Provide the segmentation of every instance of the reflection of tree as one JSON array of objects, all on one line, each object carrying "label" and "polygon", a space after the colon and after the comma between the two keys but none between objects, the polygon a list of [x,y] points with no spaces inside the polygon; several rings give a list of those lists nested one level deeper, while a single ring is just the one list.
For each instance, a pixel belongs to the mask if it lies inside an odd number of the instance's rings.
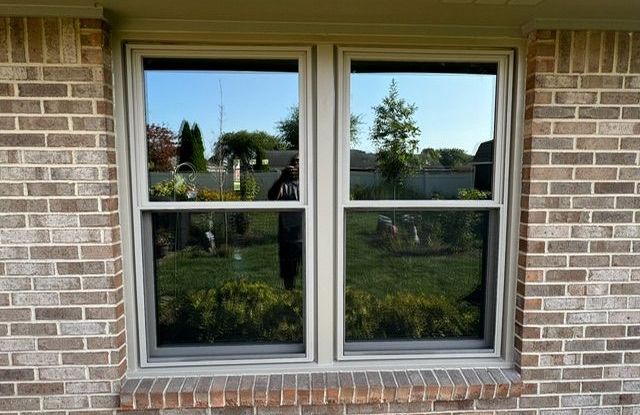
[{"label": "reflection of tree", "polygon": [[[287,144],[287,149],[296,150],[299,148],[299,107],[291,107],[288,116],[277,123],[277,129],[281,139]],[[361,116],[359,115],[351,114],[350,119],[350,139],[352,144],[357,144],[359,139],[359,128],[362,123]]]},{"label": "reflection of tree", "polygon": [[204,153],[204,145],[202,135],[197,123],[193,123],[191,127],[186,120],[182,122],[180,134],[180,145],[178,154],[179,158],[178,163],[189,163],[193,165],[197,172],[207,172],[207,165]]},{"label": "reflection of tree", "polygon": [[172,131],[165,127],[155,124],[148,124],[146,128],[148,154],[148,167],[149,171],[160,172],[165,172],[173,170],[175,162],[176,150],[176,136]]},{"label": "reflection of tree", "polygon": [[254,170],[253,164],[255,161],[255,169],[263,169],[262,159],[264,160],[266,151],[273,150],[284,150],[286,145],[281,139],[262,131],[252,131],[241,130],[239,131],[225,133],[221,135],[215,146],[214,153],[216,155],[222,154],[226,159],[228,165],[231,165],[233,160],[237,159],[240,160],[240,166],[242,171],[249,171]]},{"label": "reflection of tree", "polygon": [[472,161],[472,156],[466,153],[463,149],[455,148],[444,148],[442,149],[426,148],[421,151],[420,157],[425,167],[436,167],[455,168],[468,165]]},{"label": "reflection of tree", "polygon": [[403,184],[404,179],[417,170],[418,164],[417,150],[418,142],[417,136],[421,133],[413,117],[417,109],[415,105],[409,104],[399,96],[396,80],[392,80],[388,94],[378,106],[373,107],[375,118],[369,137],[376,146],[378,167],[382,175],[387,182],[393,185],[394,200],[396,196],[396,187]]}]

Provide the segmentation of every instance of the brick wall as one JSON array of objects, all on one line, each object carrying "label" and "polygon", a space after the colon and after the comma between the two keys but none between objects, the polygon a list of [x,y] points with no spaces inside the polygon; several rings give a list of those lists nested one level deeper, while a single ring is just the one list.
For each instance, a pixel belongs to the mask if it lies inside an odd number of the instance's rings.
[{"label": "brick wall", "polygon": [[517,349],[527,396],[518,401],[520,408],[547,408],[542,413],[565,414],[640,414],[640,195],[640,169],[638,157],[640,149],[640,33],[567,31],[538,31],[529,37],[523,180],[517,307]]},{"label": "brick wall", "polygon": [[108,32],[102,21],[61,18],[0,18],[0,412],[49,413],[109,413],[118,403],[117,394],[126,364],[118,208],[112,111],[111,62]]},{"label": "brick wall", "polygon": [[[521,229],[517,305],[517,363],[526,384],[523,398],[474,400],[468,391],[461,399],[409,403],[333,404],[322,406],[291,406],[280,390],[282,408],[240,407],[192,410],[187,413],[344,413],[417,412],[501,414],[640,415],[640,182],[640,33],[537,31],[529,37]],[[45,18],[0,18],[0,413],[111,414],[119,404],[118,393],[126,366],[120,243],[112,110],[108,31],[99,20]],[[134,401],[152,401],[153,385],[173,382],[153,380],[131,382]],[[188,381],[181,379],[178,395],[196,403],[196,390],[183,390]],[[378,392],[367,382],[367,399]],[[438,386],[457,391],[454,383]],[[321,400],[330,402],[326,390]],[[410,385],[408,397],[417,391]]]}]

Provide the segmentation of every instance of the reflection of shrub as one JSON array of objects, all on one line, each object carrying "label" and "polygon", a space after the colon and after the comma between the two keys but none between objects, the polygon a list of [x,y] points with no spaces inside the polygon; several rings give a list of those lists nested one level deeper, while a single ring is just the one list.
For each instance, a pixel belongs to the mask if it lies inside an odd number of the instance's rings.
[{"label": "reflection of shrub", "polygon": [[347,288],[345,294],[345,317],[346,339],[357,339],[361,340],[378,338],[382,336],[379,325],[379,312],[380,306],[378,298],[365,291],[351,289]]},{"label": "reflection of shrub", "polygon": [[236,201],[240,200],[240,196],[232,191],[224,191],[222,194],[222,198],[219,191],[204,187],[199,189],[197,195],[196,200],[201,201]]},{"label": "reflection of shrub", "polygon": [[250,201],[254,200],[257,196],[260,189],[260,186],[255,176],[252,173],[246,172],[241,175],[240,182],[240,196],[242,200]]},{"label": "reflection of shrub", "polygon": [[413,338],[417,339],[427,337],[435,338],[465,336],[475,332],[467,320],[463,310],[444,298],[431,296],[416,295],[408,293],[388,295],[381,303],[378,317],[381,329],[387,337]]},{"label": "reflection of shrub", "polygon": [[[236,280],[226,282],[215,288],[195,291],[178,298],[163,297],[159,304],[158,316],[164,341],[181,343],[195,340],[206,343],[254,341],[261,342],[301,342],[303,334],[303,299],[301,290],[280,290],[263,283]],[[346,293],[345,322],[347,340],[387,339],[391,338],[422,339],[480,335],[478,310],[464,303],[456,304],[444,298],[406,293],[396,293],[380,299],[365,291],[347,288]]]},{"label": "reflection of shrub", "polygon": [[[195,291],[183,297],[177,302],[179,311],[175,313],[181,319],[165,321],[167,334],[172,337],[176,334],[188,333],[185,338],[170,339],[178,342],[192,340],[195,332],[199,342],[216,343],[223,341],[265,341],[302,342],[302,295],[300,291],[285,291],[277,290],[263,283],[239,280],[228,281],[213,289]],[[159,317],[173,314],[160,312]],[[183,325],[192,326],[185,330]]]},{"label": "reflection of shrub", "polygon": [[475,247],[480,247],[482,242],[479,238],[477,227],[481,220],[482,215],[476,212],[464,211],[449,211],[440,213],[440,237],[443,243],[453,252],[463,252]]},{"label": "reflection of shrub", "polygon": [[463,200],[485,200],[490,198],[491,192],[482,191],[477,189],[471,188],[463,188],[458,190],[458,199]]},{"label": "reflection of shrub", "polygon": [[[387,183],[382,183],[374,186],[354,185],[350,191],[352,200],[381,200],[393,198],[394,192],[393,186]],[[396,192],[396,199],[408,200],[423,199],[424,195],[406,186],[397,185],[395,190]]]},{"label": "reflection of shrub", "polygon": [[479,314],[477,310],[462,304],[455,304],[444,298],[406,293],[397,293],[379,299],[368,293],[358,290],[346,289],[346,307],[345,314],[346,336],[349,341],[358,341],[376,339],[404,338],[409,339],[421,339],[463,336],[479,336]]},{"label": "reflection of shrub", "polygon": [[[474,247],[478,248],[482,246],[481,236],[485,230],[485,225],[486,215],[473,211],[459,210],[444,212],[440,215],[439,224],[441,228],[441,239],[444,243],[449,245],[453,252],[461,252]],[[484,200],[490,198],[490,193],[474,189],[460,189],[458,193],[458,199],[465,200]]]}]

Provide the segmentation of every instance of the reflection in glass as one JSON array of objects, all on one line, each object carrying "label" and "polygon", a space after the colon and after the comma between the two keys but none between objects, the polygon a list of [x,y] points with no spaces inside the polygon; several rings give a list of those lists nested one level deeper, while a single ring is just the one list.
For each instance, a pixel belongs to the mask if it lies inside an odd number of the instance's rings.
[{"label": "reflection in glass", "polygon": [[[279,254],[280,266],[280,275],[283,280],[286,289],[292,289],[295,285],[295,276],[302,260],[302,244],[303,240],[302,223],[302,218],[300,214],[296,212],[282,212],[279,214],[278,231]],[[270,200],[282,200],[286,201],[299,200],[299,159],[297,155],[291,159],[290,163],[282,172],[280,176],[269,190],[268,196]]]},{"label": "reflection in glass", "polygon": [[406,340],[482,339],[486,333],[484,327],[487,277],[491,272],[486,261],[490,254],[488,240],[491,212],[458,210],[448,211],[404,211],[357,210],[346,212],[345,283],[345,334],[347,342]]},{"label": "reflection in glass", "polygon": [[153,238],[153,259],[157,338],[158,346],[194,345],[205,346],[252,343],[270,344],[301,344],[303,340],[303,285],[304,277],[303,216],[302,212],[158,212],[150,213]]},{"label": "reflection in glass", "polygon": [[487,199],[491,198],[494,155],[493,143],[497,68],[495,64],[440,63],[420,62],[381,62],[353,61],[351,79],[350,199],[355,200],[463,199],[472,194],[473,199]]},{"label": "reflection in glass", "polygon": [[[150,201],[263,201],[268,199],[268,191],[299,150],[299,85],[298,64],[296,60],[280,60],[274,61],[235,59],[163,59],[147,58],[144,63],[146,111],[147,128],[146,133]],[[187,180],[194,171],[193,180]]]}]

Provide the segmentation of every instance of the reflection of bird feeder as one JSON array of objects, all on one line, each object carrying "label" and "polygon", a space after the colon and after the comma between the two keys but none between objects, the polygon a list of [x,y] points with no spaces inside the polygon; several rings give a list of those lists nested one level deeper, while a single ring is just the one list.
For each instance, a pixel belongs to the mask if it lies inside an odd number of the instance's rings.
[{"label": "reflection of bird feeder", "polygon": [[233,181],[234,191],[240,191],[240,176],[241,178],[240,160],[238,159],[234,159],[233,162]]}]

